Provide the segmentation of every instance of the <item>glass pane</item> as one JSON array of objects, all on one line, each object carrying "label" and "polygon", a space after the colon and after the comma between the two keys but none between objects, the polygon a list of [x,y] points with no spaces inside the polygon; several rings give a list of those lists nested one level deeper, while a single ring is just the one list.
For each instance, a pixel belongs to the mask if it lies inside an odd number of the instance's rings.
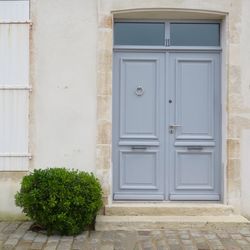
[{"label": "glass pane", "polygon": [[156,22],[155,23],[137,22],[116,22],[114,25],[114,44],[117,45],[164,45],[165,28],[165,24]]},{"label": "glass pane", "polygon": [[171,23],[170,26],[170,34],[171,46],[219,46],[220,44],[220,25],[217,23]]}]

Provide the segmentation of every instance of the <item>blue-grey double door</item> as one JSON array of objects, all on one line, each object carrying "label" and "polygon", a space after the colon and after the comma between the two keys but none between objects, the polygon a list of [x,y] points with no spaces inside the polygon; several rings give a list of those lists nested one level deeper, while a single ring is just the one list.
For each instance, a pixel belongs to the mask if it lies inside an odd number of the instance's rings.
[{"label": "blue-grey double door", "polygon": [[221,180],[220,131],[220,52],[172,51],[151,52],[143,51],[117,51],[114,53],[113,68],[113,142],[112,146],[113,162],[113,200],[220,200]]}]

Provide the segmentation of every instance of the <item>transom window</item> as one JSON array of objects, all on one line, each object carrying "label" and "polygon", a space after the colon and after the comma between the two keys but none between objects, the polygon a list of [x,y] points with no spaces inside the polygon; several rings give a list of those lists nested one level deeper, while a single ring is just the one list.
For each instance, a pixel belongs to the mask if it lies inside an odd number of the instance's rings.
[{"label": "transom window", "polygon": [[163,46],[165,42],[165,23],[163,22],[155,22],[151,23],[147,22],[116,22],[114,26],[114,39],[115,45],[161,45]]},{"label": "transom window", "polygon": [[144,22],[122,21],[118,21],[114,23],[114,45],[121,45],[154,46],[220,46],[220,22],[152,22]]}]

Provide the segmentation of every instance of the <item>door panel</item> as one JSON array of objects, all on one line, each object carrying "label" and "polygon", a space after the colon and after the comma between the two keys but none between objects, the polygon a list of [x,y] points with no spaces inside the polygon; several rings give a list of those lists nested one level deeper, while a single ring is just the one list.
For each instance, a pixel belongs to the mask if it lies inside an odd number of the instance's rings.
[{"label": "door panel", "polygon": [[214,173],[214,152],[211,150],[201,150],[203,151],[195,150],[182,150],[178,149],[180,150],[176,150],[175,161],[175,179],[176,177],[175,184],[175,189],[180,190],[198,189],[199,190],[210,190],[214,189],[214,177],[213,179]]},{"label": "door panel", "polygon": [[120,189],[129,189],[140,190],[145,189],[157,190],[159,187],[159,152],[155,150],[143,150],[139,151],[135,150],[136,151],[130,150],[120,150]]},{"label": "door panel", "polygon": [[215,83],[213,78],[214,74],[213,70],[214,66],[213,59],[207,58],[195,58],[192,53],[189,57],[185,58],[177,57],[175,62],[176,72],[175,78],[176,86],[176,111],[175,115],[177,124],[181,124],[181,127],[176,132],[176,139],[213,139],[214,135],[214,126],[213,128],[214,120],[214,85]]},{"label": "door panel", "polygon": [[171,92],[174,98],[174,104],[171,109],[171,118],[172,124],[177,124],[181,126],[176,128],[171,136],[170,143],[171,150],[170,159],[170,199],[176,200],[216,200],[220,199],[220,118],[220,109],[219,98],[220,94],[219,54],[215,53],[206,53],[195,52],[191,53],[174,53],[170,54],[170,72]]},{"label": "door panel", "polygon": [[163,132],[164,124],[161,119],[164,117],[164,79],[165,57],[164,53],[121,53],[115,53],[114,59],[113,110],[113,158],[114,172],[113,176],[114,190],[114,199],[133,200],[160,200],[164,199],[164,137]]},{"label": "door panel", "polygon": [[139,58],[123,57],[120,60],[120,74],[121,78],[120,83],[120,129],[121,133],[120,138],[140,138],[147,139],[152,138],[156,139],[159,133],[158,120],[158,108],[159,104],[157,98],[159,81],[157,81],[160,73],[159,70],[159,60],[150,57],[138,59]]}]

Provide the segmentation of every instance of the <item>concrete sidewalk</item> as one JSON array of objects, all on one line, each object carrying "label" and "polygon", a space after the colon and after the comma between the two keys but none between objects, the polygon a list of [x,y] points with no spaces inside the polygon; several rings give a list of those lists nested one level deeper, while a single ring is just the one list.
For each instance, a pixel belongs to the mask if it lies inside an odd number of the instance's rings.
[{"label": "concrete sidewalk", "polygon": [[0,222],[0,249],[16,249],[20,250],[37,249],[44,249],[49,250],[56,249],[60,250],[75,249],[83,249],[110,250],[114,249],[119,250],[144,250],[163,250],[167,249],[174,250],[190,250],[197,249],[201,250],[216,249],[225,249],[232,250],[241,249],[250,250],[250,225],[241,225],[223,230],[220,229],[206,230],[202,228],[185,230],[181,229],[177,230],[163,230],[141,231],[117,231],[99,232],[93,231],[89,232],[85,231],[80,235],[75,237],[57,236],[53,236],[47,237],[46,234],[29,231],[29,227],[33,223],[29,222]]}]

